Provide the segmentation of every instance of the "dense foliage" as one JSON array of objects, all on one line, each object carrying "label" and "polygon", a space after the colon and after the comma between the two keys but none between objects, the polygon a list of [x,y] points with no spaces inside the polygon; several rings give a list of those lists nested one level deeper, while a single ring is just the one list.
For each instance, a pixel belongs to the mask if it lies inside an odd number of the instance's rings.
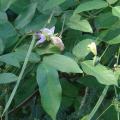
[{"label": "dense foliage", "polygon": [[120,91],[119,87],[120,73],[120,0],[0,0],[0,114],[2,120],[69,120],[119,120],[120,104]]}]

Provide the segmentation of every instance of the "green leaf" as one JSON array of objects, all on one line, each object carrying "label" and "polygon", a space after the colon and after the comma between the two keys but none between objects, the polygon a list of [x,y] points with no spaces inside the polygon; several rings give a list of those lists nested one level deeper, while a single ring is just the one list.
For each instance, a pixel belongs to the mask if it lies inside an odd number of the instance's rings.
[{"label": "green leaf", "polygon": [[6,39],[10,38],[16,35],[16,33],[15,29],[10,22],[5,20],[7,22],[1,23],[0,24],[0,37],[1,39],[5,39],[5,43],[6,41]]},{"label": "green leaf", "polygon": [[2,54],[4,50],[4,46],[5,47],[3,42],[0,38],[0,54]]},{"label": "green leaf", "polygon": [[120,6],[114,6],[116,7],[112,7],[112,14],[117,17],[120,18]]},{"label": "green leaf", "polygon": [[[0,56],[0,61],[5,63],[9,65],[12,65],[16,67],[20,67],[20,63],[24,61],[27,54],[27,49],[28,51],[29,45],[28,44],[24,44],[24,45],[19,47],[15,49],[15,52],[13,52],[6,54]],[[28,61],[34,63],[36,63],[40,61],[40,57],[35,53],[33,52],[32,51]]]},{"label": "green leaf", "polygon": [[8,48],[12,46],[18,39],[16,38],[18,38],[17,33],[15,29],[12,24],[8,21],[7,16],[4,12],[0,12],[0,37],[3,41],[3,43],[5,46],[5,48]]},{"label": "green leaf", "polygon": [[71,106],[75,103],[75,98],[64,96],[62,96],[62,101],[61,105],[62,105],[66,108],[70,107]]},{"label": "green leaf", "polygon": [[[20,67],[20,62],[23,62],[24,61],[27,54],[27,51],[23,51],[25,50],[21,51],[17,51],[12,53],[10,53],[0,56],[0,61],[5,63],[9,65],[12,65],[16,67]],[[29,62],[35,63],[40,61],[40,59],[38,55],[32,52],[29,59]]]},{"label": "green leaf", "polygon": [[98,29],[109,29],[110,25],[111,26],[118,21],[118,18],[114,16],[113,16],[111,12],[104,12],[106,13],[102,13],[95,18],[95,25],[97,28]]},{"label": "green leaf", "polygon": [[67,24],[69,28],[70,27],[72,29],[79,30],[84,32],[88,32],[92,33],[93,32],[91,27],[88,21],[86,20],[81,20],[77,21],[71,21]]},{"label": "green leaf", "polygon": [[[30,23],[26,25],[26,26],[22,28],[20,32],[23,33],[23,32],[27,33],[31,31],[36,31],[34,32],[38,31],[44,27],[48,20],[49,16],[48,15],[44,15],[38,14],[40,15],[35,16]],[[47,26],[50,27],[54,26],[56,22],[56,18],[54,17],[52,17],[50,24]]]},{"label": "green leaf", "polygon": [[[37,0],[38,5],[37,6],[37,10],[41,13],[45,12],[44,11],[44,6],[47,4],[48,0]],[[46,15],[48,12],[47,10]]]},{"label": "green leaf", "polygon": [[108,69],[104,66],[100,64],[99,64],[95,66],[93,65],[93,61],[91,60],[87,60],[89,61],[85,61],[81,63],[82,68],[84,72],[97,78],[98,82],[105,85],[118,85],[118,82],[116,77],[115,76],[115,75],[112,70]]},{"label": "green leaf", "polygon": [[0,9],[1,11],[5,11],[16,1],[14,0],[0,0]]},{"label": "green leaf", "polygon": [[60,71],[70,73],[82,73],[82,71],[79,67],[77,63],[72,59],[66,56],[57,54],[53,54],[55,55],[51,55],[47,57],[44,57],[43,62],[44,63],[51,66]]},{"label": "green leaf", "polygon": [[20,13],[18,17],[17,17],[15,21],[15,25],[17,29],[20,29],[27,25],[29,23],[30,23],[35,13],[37,5],[36,3],[33,3],[29,5],[28,6],[25,10],[22,10],[24,11]]},{"label": "green leaf", "polygon": [[0,12],[0,23],[4,23],[8,21],[7,14],[4,12]]},{"label": "green leaf", "polygon": [[98,89],[104,87],[104,85],[100,84],[99,83],[95,77],[90,75],[85,75],[87,76],[81,77],[76,81],[79,83],[87,87],[92,88],[96,88],[97,86]]},{"label": "green leaf", "polygon": [[[14,57],[18,59],[17,60],[20,62],[23,62],[24,61],[26,54],[27,56],[27,51],[17,51],[14,53]],[[36,54],[37,53],[31,52],[31,54],[29,58],[29,62],[36,63],[40,61],[40,57]]]},{"label": "green leaf", "polygon": [[60,53],[60,49],[52,44],[50,44],[46,46],[42,46],[41,48],[36,49],[36,53],[39,55],[42,55],[56,53]]},{"label": "green leaf", "polygon": [[117,2],[119,0],[106,0],[109,4],[113,4]]},{"label": "green leaf", "polygon": [[66,34],[66,35],[63,39],[65,47],[66,52],[67,51],[70,51],[71,52],[73,48],[76,44],[77,43],[83,39],[82,37],[82,33],[79,32],[81,31],[70,29],[69,29]]},{"label": "green leaf", "polygon": [[9,8],[13,11],[15,11],[15,13],[19,14],[20,13],[29,5],[31,4],[32,0],[24,0],[18,1],[20,0],[15,0],[14,4],[11,4],[13,5]]},{"label": "green leaf", "polygon": [[37,3],[38,3],[37,8],[39,12],[45,15],[49,15],[54,12],[54,16],[58,16],[61,15],[62,11],[62,9],[59,5],[63,3],[65,0],[38,0]]},{"label": "green leaf", "polygon": [[14,55],[13,53],[8,53],[10,54],[7,54],[0,56],[0,61],[5,63],[9,65],[12,65],[16,67],[20,67],[19,61],[17,59]]},{"label": "green leaf", "polygon": [[41,102],[44,109],[51,117],[54,120],[56,120],[56,115],[60,106],[61,99],[62,89],[61,91],[61,86],[59,80],[58,74],[56,70],[53,68],[44,64],[40,64],[38,67],[37,72],[37,80],[38,84],[41,97]]},{"label": "green leaf", "polygon": [[18,77],[12,73],[0,73],[0,84],[4,84],[13,82],[17,81]]},{"label": "green leaf", "polygon": [[73,54],[79,59],[84,59],[90,52],[88,48],[88,45],[92,42],[94,41],[91,39],[86,39],[81,41],[75,46],[74,47],[72,51]]},{"label": "green leaf", "polygon": [[102,0],[97,1],[99,0],[92,0],[82,3],[76,8],[74,13],[78,13],[82,12],[87,11],[98,9],[104,8],[108,6],[108,3]]},{"label": "green leaf", "polygon": [[79,2],[80,1],[70,0],[66,0],[62,5],[61,3],[61,7],[63,10],[67,10],[72,7],[76,6]]},{"label": "green leaf", "polygon": [[73,98],[78,96],[79,94],[79,90],[76,86],[72,84],[68,81],[66,79],[62,79],[60,80],[62,88],[62,92],[64,96],[67,96],[72,98],[73,96]]},{"label": "green leaf", "polygon": [[70,18],[70,19],[68,23],[67,22],[67,26],[71,28],[72,29],[79,30],[84,32],[88,32],[92,33],[93,32],[91,26],[87,20],[85,19],[81,19],[81,17],[79,15],[75,14]]},{"label": "green leaf", "polygon": [[109,44],[116,44],[120,43],[120,29],[119,28],[115,29],[109,30],[103,39],[103,40]]},{"label": "green leaf", "polygon": [[66,1],[64,0],[48,0],[48,2],[46,4],[43,9],[46,10],[53,8],[63,3],[64,2]]}]

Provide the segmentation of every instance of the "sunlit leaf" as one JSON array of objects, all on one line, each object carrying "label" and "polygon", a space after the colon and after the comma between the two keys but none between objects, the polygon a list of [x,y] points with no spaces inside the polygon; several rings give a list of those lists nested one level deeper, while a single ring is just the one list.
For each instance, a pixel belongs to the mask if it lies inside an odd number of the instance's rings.
[{"label": "sunlit leaf", "polygon": [[116,6],[112,8],[112,14],[115,16],[120,18],[120,6]]},{"label": "sunlit leaf", "polygon": [[82,71],[76,62],[72,59],[66,56],[57,54],[53,54],[55,55],[51,55],[47,57],[46,56],[43,60],[43,63],[47,64],[51,66],[60,71],[70,73],[82,73]]},{"label": "sunlit leaf", "polygon": [[95,66],[93,65],[93,61],[91,60],[87,60],[89,61],[85,61],[81,63],[82,68],[84,72],[97,78],[98,82],[102,83],[100,84],[109,85],[118,85],[118,82],[116,77],[115,76],[115,75],[112,70],[108,69],[104,66],[100,64],[98,64]]},{"label": "sunlit leaf", "polygon": [[104,8],[108,6],[108,3],[102,0],[97,1],[99,0],[91,0],[83,3],[79,3],[81,4],[75,9],[75,13],[79,13],[84,11],[88,11],[98,9]]},{"label": "sunlit leaf", "polygon": [[113,4],[117,2],[119,0],[106,0],[109,4]]},{"label": "sunlit leaf", "polygon": [[74,15],[72,16],[67,24],[67,26],[71,28],[71,29],[78,30],[85,32],[89,32],[92,33],[93,32],[92,29],[91,25],[89,24],[88,20],[84,19],[80,19],[82,18],[80,16],[76,14],[77,15]]},{"label": "sunlit leaf", "polygon": [[75,56],[79,59],[84,59],[90,52],[88,48],[88,45],[92,42],[94,41],[91,39],[86,39],[81,41],[75,46],[74,47],[72,51]]}]

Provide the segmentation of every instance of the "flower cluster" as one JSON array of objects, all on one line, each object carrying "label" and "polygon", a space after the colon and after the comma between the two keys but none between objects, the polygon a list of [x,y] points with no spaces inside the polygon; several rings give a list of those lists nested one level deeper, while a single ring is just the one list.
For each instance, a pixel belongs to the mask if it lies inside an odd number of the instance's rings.
[{"label": "flower cluster", "polygon": [[36,33],[38,40],[36,44],[37,45],[44,43],[46,41],[51,41],[52,43],[53,44],[57,47],[62,51],[64,50],[64,45],[60,37],[58,37],[55,33],[54,35],[55,27],[51,27],[53,28],[48,29],[50,28],[44,28],[39,31],[41,32],[36,32]]}]

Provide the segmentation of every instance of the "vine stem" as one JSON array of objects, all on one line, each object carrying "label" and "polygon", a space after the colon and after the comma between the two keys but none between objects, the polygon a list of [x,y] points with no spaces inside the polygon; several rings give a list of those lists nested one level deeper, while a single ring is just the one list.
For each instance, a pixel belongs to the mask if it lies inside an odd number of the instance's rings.
[{"label": "vine stem", "polygon": [[[120,48],[119,46],[118,52],[116,64],[118,67],[119,63],[120,53]],[[117,91],[116,86],[114,86],[116,98],[118,97],[118,95]],[[118,110],[117,113],[117,119],[120,120],[120,114]],[[117,104],[117,106],[118,106],[118,105]]]},{"label": "vine stem", "polygon": [[[6,89],[5,102],[6,104],[8,100],[8,90]],[[5,114],[5,120],[8,120],[8,109]]]},{"label": "vine stem", "polygon": [[65,21],[66,16],[64,16],[62,27],[61,31],[59,36],[61,37],[63,33],[64,29]]},{"label": "vine stem", "polygon": [[120,120],[119,113],[120,112],[117,112],[117,116],[118,120]]},{"label": "vine stem", "polygon": [[112,104],[110,104],[102,113],[98,116],[96,120],[98,120],[108,109],[112,106],[114,105]]},{"label": "vine stem", "polygon": [[88,117],[88,120],[91,120],[94,115],[98,109],[102,102],[107,93],[109,86],[106,86],[103,91],[97,102],[95,106],[91,112]]},{"label": "vine stem", "polygon": [[[117,90],[115,85],[114,87],[116,99],[118,96]],[[120,120],[119,111],[117,111],[117,119]],[[118,104],[117,107],[119,107]]]},{"label": "vine stem", "polygon": [[2,114],[2,116],[5,114],[11,104],[12,101],[14,97],[16,92],[21,80],[25,70],[27,66],[28,61],[31,53],[34,45],[35,43],[35,36],[34,34],[30,45],[26,56],[21,70],[20,74],[19,74],[17,82],[10,96],[6,105],[5,104],[5,108]]},{"label": "vine stem", "polygon": [[120,47],[119,47],[117,59],[117,63],[115,64],[119,65],[119,61],[120,53]]},{"label": "vine stem", "polygon": [[109,45],[108,45],[100,57],[100,61],[105,54],[109,47]]}]

